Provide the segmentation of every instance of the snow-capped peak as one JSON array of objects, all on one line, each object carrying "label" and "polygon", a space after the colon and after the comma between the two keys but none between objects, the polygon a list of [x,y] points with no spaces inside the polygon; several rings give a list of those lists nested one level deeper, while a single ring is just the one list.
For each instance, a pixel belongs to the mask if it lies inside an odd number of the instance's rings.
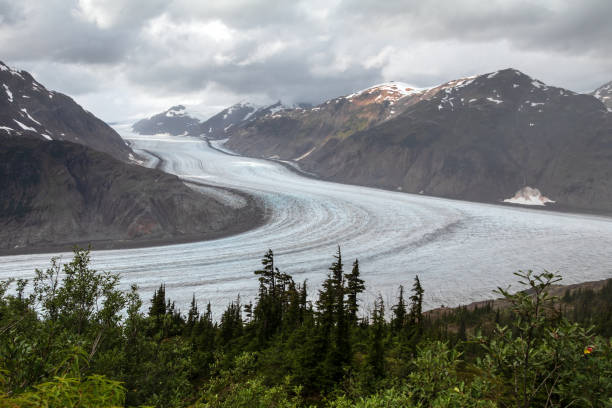
[{"label": "snow-capped peak", "polygon": [[184,116],[186,115],[185,109],[186,110],[185,106],[181,105],[177,105],[170,108],[165,112],[165,116],[169,117]]},{"label": "snow-capped peak", "polygon": [[344,97],[345,99],[350,100],[363,95],[367,95],[375,93],[380,93],[379,97],[376,101],[387,100],[395,101],[406,96],[423,93],[424,89],[416,88],[408,84],[401,82],[390,81],[385,83],[375,85],[370,87],[353,93]]},{"label": "snow-capped peak", "polygon": [[17,76],[22,79],[25,79],[21,73],[17,70],[13,69],[2,62],[0,60],[0,71],[3,71],[10,72],[12,75]]}]

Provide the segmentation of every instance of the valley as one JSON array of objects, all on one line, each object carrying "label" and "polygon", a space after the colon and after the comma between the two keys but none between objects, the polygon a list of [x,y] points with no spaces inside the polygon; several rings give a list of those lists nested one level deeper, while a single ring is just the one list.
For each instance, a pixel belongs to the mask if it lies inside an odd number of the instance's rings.
[{"label": "valley", "polygon": [[[134,150],[141,155],[151,153],[160,158],[160,163],[149,162],[184,180],[240,190],[259,198],[265,204],[266,224],[238,235],[208,241],[143,248],[94,251],[92,255],[94,268],[121,274],[124,290],[137,283],[146,299],[161,282],[166,283],[167,293],[185,311],[193,294],[203,303],[210,300],[214,310],[220,310],[239,294],[244,303],[253,298],[257,285],[252,271],[259,268],[262,255],[269,248],[274,250],[277,265],[281,270],[292,274],[297,281],[307,280],[310,288],[317,288],[325,277],[337,245],[341,246],[346,265],[359,258],[363,276],[369,285],[363,299],[368,303],[380,292],[386,301],[394,299],[399,284],[409,285],[417,273],[424,285],[426,308],[457,305],[490,298],[492,289],[515,282],[514,271],[525,269],[557,271],[564,276],[564,284],[608,278],[612,265],[607,249],[612,245],[612,219],[602,216],[552,212],[446,199],[329,182],[301,176],[278,163],[223,153],[197,137],[128,136]],[[46,268],[53,253],[0,257],[0,280],[15,276],[32,277],[35,268]]]}]

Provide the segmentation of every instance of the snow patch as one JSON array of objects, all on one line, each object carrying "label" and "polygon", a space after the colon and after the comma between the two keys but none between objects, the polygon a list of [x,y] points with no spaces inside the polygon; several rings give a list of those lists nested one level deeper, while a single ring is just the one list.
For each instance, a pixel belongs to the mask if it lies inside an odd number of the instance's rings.
[{"label": "snow patch", "polygon": [[12,120],[17,123],[23,130],[27,130],[36,132],[36,129],[35,129],[31,127],[27,126],[20,122],[15,119]]},{"label": "snow patch", "polygon": [[307,152],[299,157],[293,160],[298,161],[299,161],[305,158],[311,154],[316,148],[316,146],[312,148]]},{"label": "snow patch", "polygon": [[555,201],[551,200],[547,197],[542,195],[539,189],[526,186],[519,190],[515,194],[512,198],[504,199],[503,202],[515,204],[535,206],[544,206],[548,203],[555,203]]},{"label": "snow patch", "polygon": [[9,133],[15,130],[11,128],[6,126],[0,126],[0,130],[3,130]]},{"label": "snow patch", "polygon": [[532,80],[531,83],[533,86],[539,89],[547,90],[548,88],[544,83],[538,80]]},{"label": "snow patch", "polygon": [[489,101],[493,102],[497,104],[503,103],[503,101],[498,99],[493,99],[495,98],[487,97],[489,98],[485,98]]},{"label": "snow patch", "polygon": [[12,104],[13,100],[13,95],[11,91],[7,85],[5,84],[3,84],[3,86],[8,97],[10,103],[11,102]]},{"label": "snow patch", "polygon": [[24,115],[30,120],[41,126],[42,126],[40,122],[39,122],[35,119],[28,113],[26,108],[23,108],[19,110],[22,112],[22,116]]},{"label": "snow patch", "polygon": [[44,133],[41,133],[42,136],[46,139],[50,141],[53,140],[52,137]]}]

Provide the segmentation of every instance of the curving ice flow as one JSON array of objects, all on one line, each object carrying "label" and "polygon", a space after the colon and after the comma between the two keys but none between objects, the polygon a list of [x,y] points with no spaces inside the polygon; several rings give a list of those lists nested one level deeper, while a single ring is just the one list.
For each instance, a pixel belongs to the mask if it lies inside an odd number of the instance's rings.
[{"label": "curving ice flow", "polygon": [[[369,303],[379,292],[387,302],[393,302],[399,284],[410,287],[416,273],[424,285],[426,306],[455,305],[491,297],[494,288],[516,282],[512,272],[522,269],[559,271],[568,283],[611,277],[612,218],[587,215],[567,214],[449,200],[321,181],[301,176],[276,163],[226,154],[211,148],[199,139],[184,137],[141,137],[131,139],[136,148],[162,158],[161,168],[184,179],[240,189],[260,197],[265,204],[270,219],[262,227],[231,237],[202,242],[136,249],[97,251],[92,255],[96,269],[120,273],[125,289],[133,282],[139,285],[144,299],[148,299],[159,284],[165,281],[168,294],[184,311],[194,292],[200,303],[211,301],[216,314],[239,293],[243,300],[252,298],[257,288],[257,280],[252,271],[260,267],[260,258],[269,247],[275,251],[277,267],[292,274],[297,281],[308,280],[311,294],[318,288],[332,261],[337,245],[341,245],[346,269],[357,257],[368,288],[364,301]],[[35,268],[47,266],[52,254],[0,257],[0,279],[32,276]]]}]

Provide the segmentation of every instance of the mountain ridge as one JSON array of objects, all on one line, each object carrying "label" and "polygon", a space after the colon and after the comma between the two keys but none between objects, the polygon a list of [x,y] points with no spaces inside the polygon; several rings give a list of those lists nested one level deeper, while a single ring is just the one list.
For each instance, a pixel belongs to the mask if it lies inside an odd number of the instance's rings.
[{"label": "mountain ridge", "polygon": [[0,133],[14,137],[21,137],[25,136],[42,140],[55,140],[72,142],[84,145],[99,151],[105,152],[122,161],[136,160],[135,154],[124,140],[112,128],[76,103],[72,98],[59,92],[51,91],[35,80],[32,75],[25,71],[19,71],[9,67],[0,61]]},{"label": "mountain ridge", "polygon": [[602,102],[594,97],[547,85],[517,70],[510,68],[476,76],[451,81],[435,87],[411,91],[396,100],[385,100],[382,93],[369,92],[359,98],[345,96],[332,99],[306,111],[290,110],[252,122],[231,132],[226,147],[245,155],[295,161],[306,171],[313,172],[325,179],[342,182],[472,201],[500,203],[513,197],[524,187],[538,189],[551,200],[546,206],[591,211],[612,211],[612,159],[612,116]]}]

